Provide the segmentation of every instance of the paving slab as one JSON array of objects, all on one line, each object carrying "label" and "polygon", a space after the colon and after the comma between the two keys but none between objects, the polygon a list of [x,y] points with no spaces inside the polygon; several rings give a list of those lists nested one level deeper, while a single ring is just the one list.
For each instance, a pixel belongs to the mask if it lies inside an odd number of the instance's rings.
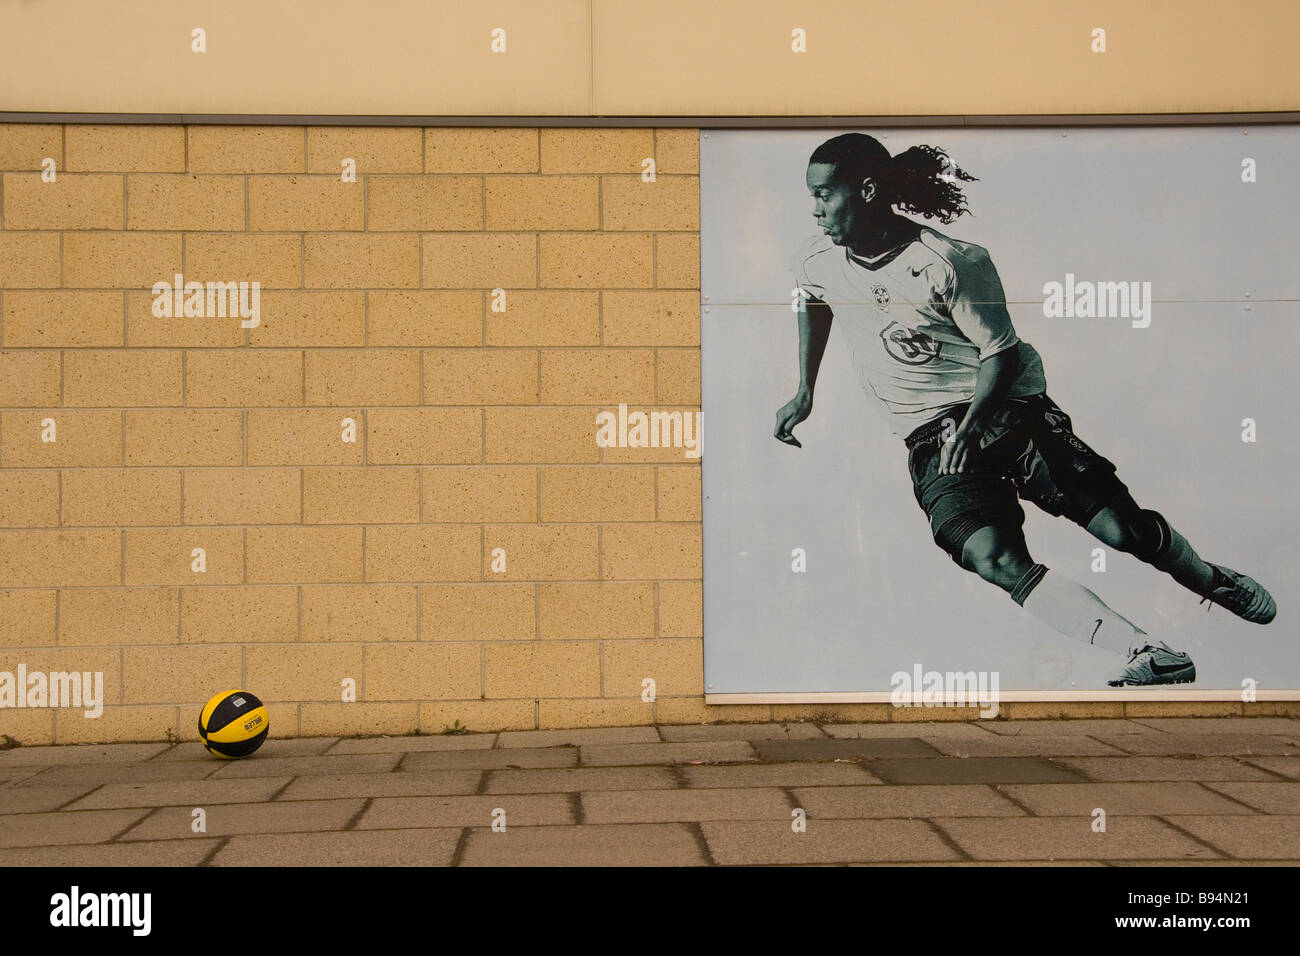
[{"label": "paving slab", "polygon": [[464,866],[664,866],[703,865],[706,861],[695,833],[689,826],[679,823],[656,824],[532,827],[508,827],[505,832],[494,832],[484,827],[470,830],[460,862]]},{"label": "paving slab", "polygon": [[356,824],[356,829],[394,829],[416,827],[490,827],[498,816],[497,810],[504,811],[505,826],[569,825],[577,823],[574,798],[567,794],[546,794],[487,795],[377,798],[371,802]]},{"label": "paving slab", "polygon": [[71,810],[174,806],[205,807],[215,804],[260,802],[268,800],[291,781],[288,777],[260,777],[240,780],[166,781],[151,783],[123,784],[108,784],[95,789],[66,808]]},{"label": "paving slab", "polygon": [[1137,720],[1084,718],[1079,719],[1025,720],[993,720],[983,722],[980,726],[989,732],[1003,736],[1021,737],[1048,736],[1081,736],[1101,733],[1110,735],[1159,732]]},{"label": "paving slab", "polygon": [[52,811],[62,808],[97,788],[95,784],[87,784],[49,787],[28,787],[24,788],[12,787],[0,790],[0,814]]},{"label": "paving slab", "polygon": [[1233,857],[1261,860],[1277,860],[1300,861],[1300,815],[1245,816],[1180,816],[1170,821]]},{"label": "paving slab", "polygon": [[647,792],[635,791],[595,791],[582,794],[583,822],[589,824],[676,822],[687,823],[710,820],[752,821],[762,819],[791,822],[793,806],[784,790],[771,788],[660,790]]},{"label": "paving slab", "polygon": [[1166,782],[1126,782],[1014,785],[1003,786],[1000,791],[1022,804],[1036,816],[1070,816],[1090,819],[1095,808],[1102,808],[1109,818],[1118,815],[1141,816],[1161,816],[1173,814],[1253,814],[1252,809],[1190,781]]},{"label": "paving slab", "polygon": [[998,721],[965,722],[959,721],[935,721],[927,722],[823,724],[823,729],[828,736],[839,739],[904,737],[909,738],[919,738],[925,736],[947,738],[982,738],[990,732],[989,726]]},{"label": "paving slab", "polygon": [[1263,813],[1294,815],[1300,814],[1300,783],[1280,782],[1215,782],[1204,784],[1207,788],[1241,802]]},{"label": "paving slab", "polygon": [[65,844],[90,844],[106,842],[149,814],[150,810],[135,810],[64,811],[0,815],[0,847],[35,847]]},{"label": "paving slab", "polygon": [[1188,754],[1200,756],[1217,756],[1283,755],[1300,753],[1300,737],[1274,736],[1232,733],[1207,734],[1181,733],[1161,733],[1163,734],[1095,735],[1097,739],[1135,755],[1157,755]]},{"label": "paving slab", "polygon": [[926,822],[914,820],[809,820],[805,832],[793,832],[790,821],[754,822],[705,822],[700,825],[714,861],[722,865],[780,865],[802,863],[881,861],[940,861],[961,859],[960,855]]},{"label": "paving slab", "polygon": [[933,757],[941,755],[939,750],[919,738],[860,738],[804,740],[757,740],[751,745],[762,760],[776,762],[843,760],[882,757]]},{"label": "paving slab", "polygon": [[979,785],[917,786],[900,785],[896,786],[853,786],[797,788],[793,793],[798,806],[807,812],[809,819],[922,818],[937,816],[1024,816],[1024,811],[989,787]]},{"label": "paving slab", "polygon": [[335,799],[337,798],[438,795],[447,794],[472,794],[477,792],[484,772],[479,770],[455,770],[449,771],[366,773],[303,776],[295,779],[276,799],[285,800]]},{"label": "paving slab", "polygon": [[583,766],[620,766],[654,764],[724,763],[753,761],[758,758],[747,741],[700,741],[653,744],[599,745],[583,746],[579,748]]},{"label": "paving slab", "polygon": [[108,764],[97,766],[51,767],[12,784],[13,788],[43,787],[73,785],[98,785],[116,783],[149,782],[169,780],[200,780],[209,778],[226,764],[213,758],[209,763],[198,762],[168,763],[152,762],[132,765]]},{"label": "paving slab", "polygon": [[207,761],[152,761],[136,764],[111,764],[62,767],[58,766],[39,770],[32,776],[14,783],[13,787],[42,787],[76,785],[104,785],[182,781],[196,782],[208,779],[225,767],[229,767],[232,762],[210,757]]},{"label": "paving slab", "polygon": [[1131,722],[1164,732],[1183,734],[1214,734],[1218,733],[1280,735],[1300,736],[1300,720],[1282,717],[1234,717],[1230,718],[1132,718]]},{"label": "paving slab", "polygon": [[[323,754],[339,741],[339,737],[316,737],[312,738],[267,739],[255,753],[257,759],[300,756],[317,756]],[[154,758],[155,761],[202,761],[223,760],[208,752],[201,742],[188,741],[174,745]]]},{"label": "paving slab", "polygon": [[120,841],[187,839],[238,834],[340,830],[345,829],[365,803],[360,799],[229,804],[206,806],[206,832],[195,833],[192,828],[193,819],[190,807],[169,807],[153,811],[149,817],[120,837]]},{"label": "paving slab", "polygon": [[1195,781],[1261,781],[1278,779],[1266,771],[1230,757],[1157,757],[1134,756],[1130,757],[1079,757],[1053,758],[1053,762],[1072,769],[1095,781],[1133,782],[1190,780]]},{"label": "paving slab", "polygon": [[650,790],[671,789],[679,786],[678,778],[667,768],[646,766],[642,767],[494,770],[488,772],[483,792],[501,794],[519,794],[541,792],[572,793],[605,790]]},{"label": "paving slab", "polygon": [[340,740],[328,750],[329,755],[379,753],[403,753],[437,751],[467,751],[492,748],[497,740],[497,734],[417,735],[347,739]]},{"label": "paving slab", "polygon": [[325,754],[331,752],[334,745],[340,741],[340,737],[334,736],[284,739],[270,737],[258,751],[263,752],[268,756],[309,756]]},{"label": "paving slab", "polygon": [[575,747],[556,747],[552,748],[502,748],[472,751],[409,753],[403,756],[400,768],[402,772],[454,769],[522,769],[568,767],[577,765],[579,750]]},{"label": "paving slab", "polygon": [[1154,817],[1122,816],[1108,818],[1106,832],[1093,832],[1090,816],[1071,818],[1052,817],[986,818],[937,817],[932,821],[969,855],[978,860],[1107,860],[1132,859],[1169,860],[1222,858],[1218,854]]},{"label": "paving slab", "polygon": [[1134,867],[1175,866],[1187,868],[1202,867],[1256,867],[1260,866],[1277,867],[1289,867],[1300,866],[1300,860],[1260,860],[1238,859],[1218,859],[1214,860],[1181,860],[1177,861],[1159,860],[1121,860],[1111,861],[1105,865],[1116,867]]},{"label": "paving slab", "polygon": [[96,867],[176,867],[199,865],[221,841],[218,837],[204,839],[156,841],[150,842],[85,844],[7,849],[0,849],[0,867],[35,867],[50,866],[83,868]]},{"label": "paving slab", "polygon": [[461,828],[441,829],[435,828],[288,834],[266,834],[232,837],[210,862],[211,866],[306,866],[321,867],[344,866],[446,866],[451,863],[461,832]]},{"label": "paving slab", "polygon": [[1244,758],[1242,762],[1246,764],[1287,778],[1300,780],[1300,756],[1264,756]]},{"label": "paving slab", "polygon": [[43,768],[39,767],[22,767],[5,770],[0,769],[0,788],[3,788],[16,782],[27,778],[41,772]]},{"label": "paving slab", "polygon": [[1081,778],[1076,772],[1040,757],[1017,756],[1013,757],[982,757],[906,758],[873,760],[866,766],[869,771],[887,783],[904,784],[987,784],[1076,782]]},{"label": "paving slab", "polygon": [[880,780],[865,769],[864,765],[854,761],[845,762],[762,764],[711,766],[684,766],[680,771],[687,785],[692,788],[786,787],[811,786],[850,786],[879,784]]},{"label": "paving slab", "polygon": [[358,754],[354,755],[286,757],[262,757],[254,756],[234,761],[223,761],[213,776],[214,780],[270,776],[287,776],[294,777],[312,774],[369,773],[393,770],[403,758],[402,754]]},{"label": "paving slab", "polygon": [[507,731],[499,733],[497,746],[502,748],[598,745],[632,743],[658,743],[661,739],[659,732],[652,726],[558,729],[521,731]]},{"label": "paving slab", "polygon": [[[939,866],[947,868],[974,868],[987,869],[991,867],[1031,867],[1036,868],[1045,867],[1066,868],[1085,867],[1096,868],[1121,864],[1096,861],[1069,861],[1047,860],[1005,861],[981,861],[959,860],[935,863],[921,862],[864,862],[845,864],[850,867],[877,867],[906,868]],[[1151,865],[1162,865],[1167,861],[1160,861]],[[1202,861],[1211,864],[1218,861]],[[1186,865],[1182,860],[1177,865]]]},{"label": "paving slab", "polygon": [[1081,735],[1058,736],[1054,735],[1014,736],[989,734],[983,739],[959,739],[923,738],[927,744],[945,755],[958,757],[985,756],[1126,756],[1125,751],[1087,736]]},{"label": "paving slab", "polygon": [[134,763],[150,759],[169,749],[169,744],[133,743],[127,744],[67,745],[30,747],[18,747],[0,752],[0,770],[22,767],[43,767],[97,765],[109,763]]},{"label": "paving slab", "polygon": [[659,731],[664,741],[671,742],[718,740],[744,740],[825,739],[827,735],[815,724],[800,722],[783,723],[747,724],[704,724],[660,726]]}]

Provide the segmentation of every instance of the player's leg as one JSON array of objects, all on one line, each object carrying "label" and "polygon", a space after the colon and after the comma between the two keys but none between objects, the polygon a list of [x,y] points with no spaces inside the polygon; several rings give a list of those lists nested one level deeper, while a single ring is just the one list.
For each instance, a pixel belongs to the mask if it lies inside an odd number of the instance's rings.
[{"label": "player's leg", "polygon": [[[995,446],[993,457],[1015,457],[1009,469],[1020,496],[1034,503],[1051,515],[1066,515],[1086,527],[1105,506],[1105,502],[1128,492],[1114,475],[1114,467],[1082,443],[1072,433],[1068,416],[1043,394],[1020,403],[1015,426],[1028,440],[1017,441],[999,456]],[[1195,679],[1195,667],[1189,656],[1147,636],[1142,630],[1108,608],[1094,593],[1062,575],[1044,571],[1036,585],[1031,575],[1016,591],[1024,594],[1024,608],[1063,632],[1078,637],[1080,628],[1096,628],[1090,642],[1129,652],[1127,664],[1107,681],[1114,686],[1189,682]],[[1114,494],[1097,496],[1100,489]],[[1126,640],[1132,644],[1121,649]]]},{"label": "player's leg", "polygon": [[970,534],[961,548],[961,565],[1006,592],[1029,613],[1065,636],[1130,656],[1135,649],[1148,643],[1145,632],[1109,607],[1098,595],[1064,575],[1032,561],[1019,525],[984,526]]},{"label": "player's leg", "polygon": [[1157,512],[1141,509],[1115,473],[1115,465],[1085,445],[1073,432],[1069,417],[1043,394],[1032,401],[1032,415],[1038,419],[1030,450],[1017,461],[1016,482],[1022,496],[1052,514],[1064,514],[1105,543],[1171,575],[1179,583],[1211,603],[1221,605],[1246,620],[1266,625],[1276,617],[1276,604],[1267,590],[1254,580],[1229,568],[1205,562],[1182,536]]},{"label": "player's leg", "polygon": [[1128,553],[1173,577],[1175,581],[1207,600],[1222,605],[1244,619],[1255,623],[1268,624],[1276,615],[1276,604],[1267,590],[1252,579],[1231,569],[1204,561],[1184,538],[1158,512],[1141,509],[1126,491],[1096,513],[1086,525],[1087,530],[1097,538],[1115,549]]},{"label": "player's leg", "polygon": [[938,461],[943,431],[926,426],[909,436],[909,467],[918,503],[929,517],[934,541],[960,566],[1003,590],[1027,611],[1064,635],[1121,653],[1131,653],[1132,645],[1145,643],[1144,632],[1108,607],[1095,593],[1033,561],[1027,549],[1022,530],[1024,516],[1014,484],[1006,476],[1015,461],[1015,454],[979,457],[971,470],[957,474],[938,474]]},{"label": "player's leg", "polygon": [[1086,530],[1109,547],[1129,554],[1167,573],[1185,587],[1202,595],[1214,582],[1213,568],[1201,559],[1182,536],[1175,531],[1158,512],[1142,510],[1129,495],[1125,493],[1099,510],[1086,525]]},{"label": "player's leg", "polygon": [[1044,565],[1034,565],[1030,572],[1011,594],[1026,610],[1061,633],[1126,655],[1126,664],[1110,675],[1106,681],[1113,686],[1140,686],[1168,683],[1182,683],[1195,681],[1196,669],[1189,655],[1176,651],[1164,642],[1154,641],[1138,627],[1114,611],[1093,592],[1064,575],[1048,570]]}]

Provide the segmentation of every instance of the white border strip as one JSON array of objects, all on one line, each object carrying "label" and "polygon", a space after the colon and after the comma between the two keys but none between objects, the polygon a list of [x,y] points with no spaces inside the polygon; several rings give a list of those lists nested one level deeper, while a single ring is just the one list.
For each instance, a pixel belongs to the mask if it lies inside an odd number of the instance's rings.
[{"label": "white border strip", "polygon": [[[1035,691],[1008,691],[997,694],[999,703],[1032,702],[1057,703],[1135,701],[1181,701],[1192,703],[1226,701],[1242,703],[1241,692],[1232,690],[1181,691],[1169,689],[1101,689],[1047,692]],[[705,693],[705,705],[742,704],[826,704],[891,703],[890,692],[773,692],[769,693]],[[1270,690],[1258,689],[1255,694],[1257,702],[1300,700],[1300,690]],[[969,706],[979,707],[977,701]]]}]

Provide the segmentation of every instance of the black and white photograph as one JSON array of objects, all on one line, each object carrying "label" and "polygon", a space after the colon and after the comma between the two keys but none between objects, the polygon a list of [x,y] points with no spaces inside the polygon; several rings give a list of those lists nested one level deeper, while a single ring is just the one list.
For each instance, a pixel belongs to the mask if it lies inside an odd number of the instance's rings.
[{"label": "black and white photograph", "polygon": [[1289,183],[1300,149],[1293,129],[1170,128],[705,131],[701,139],[703,412],[710,432],[704,467],[705,673],[710,695],[856,693],[875,700],[914,674],[973,672],[1002,692],[1074,695],[1181,691],[1222,695],[1300,689],[1292,613],[1298,526],[1290,485],[1300,454],[1288,435],[1297,330],[1296,227],[1300,197]]}]

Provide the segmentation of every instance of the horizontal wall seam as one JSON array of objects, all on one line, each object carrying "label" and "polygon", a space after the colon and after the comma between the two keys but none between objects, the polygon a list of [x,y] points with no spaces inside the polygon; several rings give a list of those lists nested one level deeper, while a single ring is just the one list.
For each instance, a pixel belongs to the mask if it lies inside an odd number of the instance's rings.
[{"label": "horizontal wall seam", "polygon": [[34,123],[157,125],[225,125],[421,127],[620,128],[783,128],[894,127],[1151,126],[1213,124],[1290,124],[1300,122],[1300,111],[1285,111],[1209,113],[917,115],[889,116],[590,116],[452,116],[261,114],[156,114],[0,111],[0,123]]}]

